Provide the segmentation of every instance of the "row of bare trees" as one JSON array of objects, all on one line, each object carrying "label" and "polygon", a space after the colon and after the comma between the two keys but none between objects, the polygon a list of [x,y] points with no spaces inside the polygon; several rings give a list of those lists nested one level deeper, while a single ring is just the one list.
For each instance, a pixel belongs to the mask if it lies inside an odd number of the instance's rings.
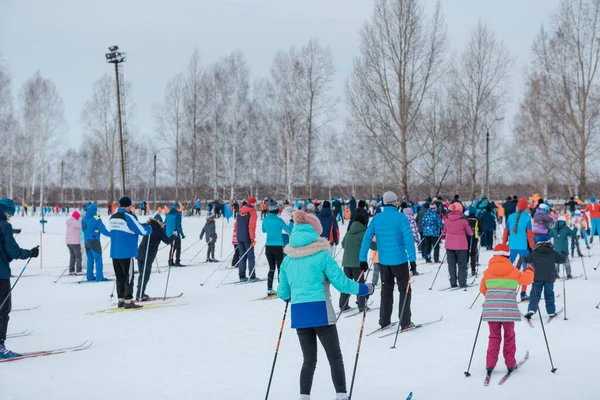
[{"label": "row of bare trees", "polygon": [[[570,194],[589,195],[588,180],[597,176],[598,164],[594,156],[600,149],[598,130],[600,103],[597,69],[600,58],[600,0],[563,0],[546,27],[542,27],[534,42],[523,97],[514,120],[506,116],[513,58],[500,39],[482,20],[477,23],[464,47],[455,53],[449,49],[444,16],[440,2],[427,14],[423,0],[375,0],[373,14],[360,31],[360,51],[345,85],[346,118],[338,117],[339,99],[333,96],[332,85],[335,74],[332,49],[314,39],[302,46],[276,52],[268,77],[253,80],[243,52],[236,51],[212,64],[202,64],[199,51],[194,51],[186,67],[167,82],[162,101],[154,106],[156,132],[150,138],[136,135],[134,90],[128,81],[124,86],[128,133],[126,140],[127,162],[128,185],[137,197],[151,198],[154,156],[158,161],[158,181],[161,188],[172,188],[171,199],[190,200],[198,197],[235,198],[257,195],[281,197],[311,197],[315,188],[327,188],[328,195],[371,196],[391,188],[410,198],[438,194],[442,188],[475,198],[488,189],[488,175],[493,182],[530,184],[547,197],[549,187],[567,183]],[[53,83],[37,73],[19,91],[17,113],[11,97],[10,75],[6,66],[0,64],[0,135],[8,144],[1,151],[0,189],[16,196],[15,186],[43,198],[43,183],[58,184],[59,175],[64,200],[63,182],[85,189],[90,199],[115,199],[118,170],[118,134],[114,79],[107,73],[94,83],[93,93],[81,111],[81,125],[85,138],[81,148],[66,151],[60,172],[56,162],[48,166],[48,154],[54,154],[63,129],[62,102]],[[503,118],[514,131],[513,137],[499,135]],[[507,193],[490,193],[498,197]]]}]

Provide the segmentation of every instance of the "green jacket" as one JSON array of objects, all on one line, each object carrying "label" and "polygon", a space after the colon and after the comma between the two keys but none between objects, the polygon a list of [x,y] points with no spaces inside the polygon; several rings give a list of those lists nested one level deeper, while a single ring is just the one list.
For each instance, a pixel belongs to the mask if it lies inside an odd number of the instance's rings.
[{"label": "green jacket", "polygon": [[366,227],[360,223],[353,223],[344,237],[342,244],[344,250],[342,264],[345,267],[356,268],[360,267],[359,254],[363,237],[366,231]]},{"label": "green jacket", "polygon": [[560,254],[564,252],[567,255],[569,255],[569,238],[576,238],[576,231],[571,229],[562,221],[558,221],[555,226],[551,229],[549,233],[549,237],[553,239],[554,247],[556,252]]}]

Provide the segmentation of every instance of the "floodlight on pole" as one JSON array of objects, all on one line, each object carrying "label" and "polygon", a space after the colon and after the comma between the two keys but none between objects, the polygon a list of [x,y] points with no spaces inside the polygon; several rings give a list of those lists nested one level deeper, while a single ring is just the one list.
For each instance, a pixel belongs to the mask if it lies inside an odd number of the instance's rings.
[{"label": "floodlight on pole", "polygon": [[121,182],[122,196],[126,196],[125,175],[125,160],[124,153],[123,132],[123,128],[121,111],[121,98],[119,76],[119,64],[120,64],[126,61],[126,54],[119,52],[118,53],[119,47],[115,45],[109,47],[110,53],[106,53],[105,55],[107,63],[111,63],[115,65],[117,102],[118,112],[119,137],[121,164]]}]

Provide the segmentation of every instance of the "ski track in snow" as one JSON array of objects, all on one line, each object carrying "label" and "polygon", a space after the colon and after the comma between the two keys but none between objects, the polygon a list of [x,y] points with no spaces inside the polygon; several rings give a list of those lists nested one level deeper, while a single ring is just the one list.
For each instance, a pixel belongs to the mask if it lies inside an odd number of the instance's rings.
[{"label": "ski track in snow", "polygon": [[[127,313],[85,315],[89,312],[110,307],[113,282],[81,285],[53,284],[68,264],[68,252],[65,242],[65,217],[47,217],[46,233],[43,237],[43,269],[39,268],[39,258],[32,261],[13,293],[13,309],[42,306],[35,310],[11,314],[9,333],[30,329],[36,331],[31,336],[7,340],[8,347],[17,353],[71,346],[88,339],[94,341],[93,347],[86,351],[8,363],[0,367],[0,400],[61,399],[264,399],[284,307],[283,301],[250,301],[266,294],[266,282],[216,287],[229,271],[218,271],[205,286],[199,286],[218,265],[210,263],[190,268],[172,268],[168,294],[186,293],[178,302],[190,302],[186,306]],[[546,327],[553,359],[558,371],[552,374],[538,315],[533,330],[525,322],[517,323],[517,360],[530,350],[530,361],[503,386],[495,384],[505,371],[502,351],[489,388],[483,386],[488,332],[487,323],[482,325],[471,369],[472,377],[464,378],[481,310],[482,297],[470,311],[469,306],[477,295],[477,285],[465,291],[438,291],[449,285],[445,263],[432,291],[428,290],[435,274],[428,274],[418,278],[413,285],[412,310],[414,323],[435,320],[444,314],[444,321],[400,336],[396,350],[390,350],[394,338],[364,337],[363,341],[353,399],[403,399],[412,391],[414,400],[453,399],[503,400],[514,396],[548,400],[571,398],[582,400],[600,399],[597,362],[600,313],[595,307],[600,299],[600,271],[593,270],[600,257],[584,258],[589,280],[579,279],[567,282],[567,322],[562,317]],[[291,329],[288,315],[269,399],[296,400],[302,357],[295,331]],[[338,326],[349,388],[361,318],[340,318]],[[335,397],[326,357],[319,344],[319,358],[311,397],[316,400],[329,400]],[[13,227],[24,229],[16,238],[22,247],[30,248],[39,243],[39,216],[12,218]],[[158,257],[161,273],[153,272],[147,293],[152,296],[162,296],[167,276],[168,248],[160,251]],[[182,250],[196,241],[205,221],[204,217],[183,217],[184,238]],[[220,260],[232,251],[231,240],[233,221],[226,225],[223,236],[219,219],[216,255]],[[367,314],[365,333],[378,328],[378,312]],[[257,276],[266,278],[268,266],[264,253],[258,263]],[[203,244],[194,245],[181,258],[186,265]],[[265,241],[258,219],[256,257]],[[439,264],[426,265],[418,258],[419,271],[435,271]],[[104,253],[105,272],[113,273],[108,248]],[[581,261],[575,258],[571,263],[574,274],[582,273]],[[25,260],[12,262],[13,275],[19,274]],[[484,269],[492,252],[483,251],[480,261]],[[379,287],[374,297],[374,307],[379,306]],[[60,282],[78,280],[82,278],[65,276]],[[337,309],[338,293],[332,289],[334,305]],[[562,293],[561,281],[555,283],[555,292]],[[225,282],[238,279],[234,270]],[[557,308],[563,307],[564,295],[557,300]],[[204,250],[193,263],[205,260]],[[541,307],[544,323],[547,318],[542,301]],[[520,305],[521,311],[526,312],[527,303]],[[225,238],[222,255],[220,242]],[[343,235],[347,227],[339,225]]]}]

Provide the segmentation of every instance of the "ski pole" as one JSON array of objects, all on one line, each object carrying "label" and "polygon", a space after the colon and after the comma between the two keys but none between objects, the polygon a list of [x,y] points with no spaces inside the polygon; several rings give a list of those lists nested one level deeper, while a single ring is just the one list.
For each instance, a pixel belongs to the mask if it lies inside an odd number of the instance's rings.
[{"label": "ski pole", "polygon": [[188,250],[195,245],[200,242],[200,239],[198,239],[198,240],[189,246],[184,250],[180,253],[182,254],[186,252]]},{"label": "ski pole", "polygon": [[477,300],[481,294],[481,292],[478,292],[478,294],[473,302],[469,308],[469,309],[473,309],[472,308]]},{"label": "ski pole", "polygon": [[[564,316],[564,320],[565,320],[569,319],[567,317],[566,298],[566,286],[565,281],[564,279],[562,283],[563,287],[563,300]],[[565,272],[566,274],[566,271]]]},{"label": "ski pole", "polygon": [[470,377],[471,375],[469,371],[471,366],[473,357],[477,342],[479,333],[483,318],[483,311],[482,311],[476,334],[476,335],[473,346],[467,371],[464,372],[465,376],[466,377]]},{"label": "ski pole", "polygon": [[[10,297],[12,292],[19,281],[30,262],[32,258],[33,257],[29,257],[29,258],[12,286],[7,295],[4,299],[0,305],[0,309],[1,311],[3,307]],[[40,246],[36,246],[36,248],[38,247]]]},{"label": "ski pole", "polygon": [[165,288],[163,301],[166,301],[166,299],[168,287],[170,276],[171,269],[172,267],[171,263],[169,263],[168,272]]},{"label": "ski pole", "polygon": [[220,269],[221,265],[231,257],[235,251],[235,248],[223,261],[219,262],[217,266],[213,272],[208,276],[204,282],[199,285],[203,286],[207,283],[210,278]]},{"label": "ski pole", "polygon": [[[350,295],[347,296],[344,306],[340,309],[340,311],[337,316],[336,321],[336,323],[339,319],[344,310],[348,304],[349,303]],[[365,271],[361,271],[361,273],[358,278],[357,281],[360,281]],[[367,269],[367,276],[365,276],[365,281],[366,281],[368,274],[369,269],[368,271]],[[366,309],[366,305],[365,303],[365,307]],[[370,265],[369,268],[370,270]]]},{"label": "ski pole", "polygon": [[261,251],[258,258],[255,260],[255,264],[252,270],[251,271],[249,276],[245,284],[244,283],[244,288],[245,290],[252,277],[256,268],[257,263],[258,265],[258,259],[259,261],[266,247],[266,244]]},{"label": "ski pole", "polygon": [[285,307],[278,339],[276,347],[275,354],[272,366],[266,393],[265,400],[268,400],[270,389],[275,368],[279,350],[282,336],[285,324],[285,322],[290,301],[288,300]]},{"label": "ski pole", "polygon": [[585,279],[585,280],[589,279],[587,277],[587,275],[584,262],[583,259],[583,257],[580,257],[584,273]]},{"label": "ski pole", "polygon": [[113,285],[113,287],[110,297],[111,301],[112,300],[114,296],[114,292],[116,287],[116,278],[115,281]]},{"label": "ski pole", "polygon": [[600,301],[596,307],[598,310],[600,307]]},{"label": "ski pole", "polygon": [[532,286],[534,294],[537,298],[537,311],[540,317],[540,321],[545,341],[548,352],[549,357],[552,369],[551,370],[552,373],[555,373],[557,369],[554,366],[548,341],[543,321],[539,307],[539,304],[541,300],[541,292],[539,296],[538,296],[536,292],[535,287],[533,284]]},{"label": "ski pole", "polygon": [[[360,329],[359,334],[359,338],[357,347],[357,351],[354,365],[353,369],[353,373],[351,381],[350,392],[349,390],[348,400],[352,398],[353,389],[356,375],[357,368],[362,341],[366,316],[368,310],[365,299],[365,306],[363,312],[362,320]],[[367,274],[368,276],[368,269]]]},{"label": "ski pole", "polygon": [[[150,240],[150,236],[148,236],[146,252],[145,251],[144,265],[142,270],[142,274],[139,281],[138,286],[139,299],[141,300],[143,297],[145,291],[146,281],[146,272],[147,262],[149,250]],[[152,266],[149,267],[152,268]],[[138,298],[138,296],[135,297]],[[165,296],[166,298],[166,293]]]},{"label": "ski pole", "polygon": [[193,262],[194,259],[205,249],[208,244],[207,242],[194,256],[191,260],[190,258],[190,263]]},{"label": "ski pole", "polygon": [[596,267],[594,267],[594,270],[597,270],[598,267],[600,267],[600,261]]},{"label": "ski pole", "polygon": [[248,249],[239,259],[237,263],[233,266],[217,287],[218,288],[219,288],[231,273],[239,264],[242,260],[253,247],[254,246],[252,246],[248,248]]},{"label": "ski pole", "polygon": [[440,266],[439,266],[433,281],[429,290],[432,290],[433,287],[438,275],[443,264],[447,256],[447,253],[445,253],[443,258],[441,262],[440,261]]},{"label": "ski pole", "polygon": [[53,283],[57,283],[66,273],[69,268],[70,267],[66,267],[62,274],[57,278],[58,279],[53,282]]},{"label": "ski pole", "polygon": [[157,258],[155,258],[155,262],[157,266],[157,271],[160,275],[161,272],[159,266],[159,264]]},{"label": "ski pole", "polygon": [[397,340],[399,335],[402,322],[402,319],[404,314],[408,296],[409,296],[410,284],[410,280],[412,276],[412,275],[409,271],[409,275],[404,299],[398,323],[398,325],[395,337],[394,344],[391,348],[391,349],[395,349],[396,348]]}]

